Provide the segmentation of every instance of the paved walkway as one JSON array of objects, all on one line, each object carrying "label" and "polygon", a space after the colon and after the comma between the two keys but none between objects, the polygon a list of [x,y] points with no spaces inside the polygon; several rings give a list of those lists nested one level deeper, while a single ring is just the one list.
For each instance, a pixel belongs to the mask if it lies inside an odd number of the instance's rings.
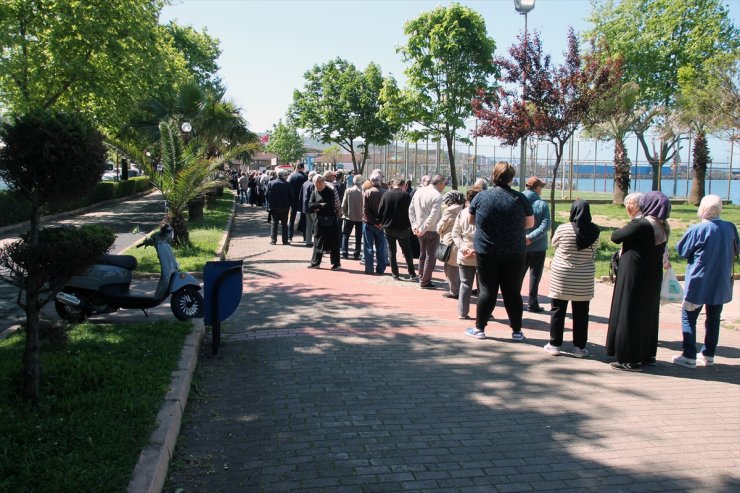
[{"label": "paved walkway", "polygon": [[[224,326],[223,344],[216,358],[202,355],[167,485],[166,492],[370,492],[379,491],[504,492],[546,490],[576,491],[739,491],[740,480],[740,331],[723,329],[715,367],[687,370],[668,363],[680,347],[679,309],[675,306],[662,307],[658,364],[637,375],[611,370],[603,350],[612,287],[599,284],[591,309],[589,360],[550,356],[541,349],[548,339],[548,315],[524,313],[525,343],[512,343],[506,321],[492,322],[487,331],[494,339],[479,341],[462,335],[469,322],[457,320],[454,301],[442,298],[443,274],[434,274],[440,290],[422,290],[412,283],[395,281],[389,276],[365,276],[360,262],[344,260],[341,271],[331,272],[326,259],[320,270],[306,270],[311,251],[301,244],[270,246],[262,210],[239,206],[229,257],[245,259],[245,291],[239,310]],[[736,282],[735,301],[724,309],[726,319],[740,319],[740,293]],[[547,293],[547,273],[540,291]],[[504,319],[503,306],[493,314]]]}]

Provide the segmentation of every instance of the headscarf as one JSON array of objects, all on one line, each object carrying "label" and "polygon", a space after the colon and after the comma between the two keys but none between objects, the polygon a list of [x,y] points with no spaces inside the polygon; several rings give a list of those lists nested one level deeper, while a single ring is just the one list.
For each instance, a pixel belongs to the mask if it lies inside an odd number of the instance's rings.
[{"label": "headscarf", "polygon": [[572,204],[570,214],[570,221],[576,234],[576,242],[578,251],[589,247],[598,239],[600,232],[599,227],[592,223],[592,218],[590,212],[590,206],[586,201],[578,199]]},{"label": "headscarf", "polygon": [[454,204],[465,205],[465,196],[457,190],[453,190],[444,194],[443,198],[443,202],[447,207]]},{"label": "headscarf", "polygon": [[697,215],[701,219],[710,221],[719,218],[722,208],[722,200],[719,196],[712,194],[703,197],[698,208]]},{"label": "headscarf", "polygon": [[646,193],[640,198],[639,203],[640,209],[644,216],[651,216],[661,221],[665,221],[669,217],[671,209],[671,203],[666,195],[659,191],[652,191]]}]

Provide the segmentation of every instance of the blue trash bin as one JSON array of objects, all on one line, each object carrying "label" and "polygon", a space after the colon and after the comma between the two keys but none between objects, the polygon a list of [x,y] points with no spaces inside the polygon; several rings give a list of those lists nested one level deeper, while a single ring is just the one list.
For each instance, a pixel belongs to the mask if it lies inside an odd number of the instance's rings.
[{"label": "blue trash bin", "polygon": [[204,278],[204,324],[212,326],[212,353],[216,355],[220,341],[220,323],[232,315],[240,303],[243,287],[242,260],[236,261],[215,261],[207,262],[203,270]]}]

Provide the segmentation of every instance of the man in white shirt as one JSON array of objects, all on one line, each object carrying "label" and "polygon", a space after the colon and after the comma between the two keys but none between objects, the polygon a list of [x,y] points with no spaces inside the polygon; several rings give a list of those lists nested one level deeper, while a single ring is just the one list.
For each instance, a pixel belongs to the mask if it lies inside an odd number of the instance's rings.
[{"label": "man in white shirt", "polygon": [[430,184],[419,189],[415,192],[409,209],[409,215],[412,231],[419,239],[420,251],[418,272],[421,289],[434,289],[434,285],[431,280],[436,263],[436,251],[440,238],[436,230],[437,225],[441,218],[442,193],[446,184],[445,178],[441,175],[435,175],[432,179]]}]

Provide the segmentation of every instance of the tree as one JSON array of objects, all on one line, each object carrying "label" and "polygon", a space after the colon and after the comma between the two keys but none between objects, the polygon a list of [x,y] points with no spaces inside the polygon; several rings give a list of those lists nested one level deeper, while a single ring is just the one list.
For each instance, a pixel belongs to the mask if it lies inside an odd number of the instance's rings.
[{"label": "tree", "polygon": [[217,60],[221,53],[218,39],[211,37],[205,27],[202,32],[196,30],[191,26],[181,26],[172,21],[162,27],[171,35],[173,46],[184,56],[189,72],[198,86],[209,88],[218,92],[223,90],[221,78],[217,75],[219,68]]},{"label": "tree", "polygon": [[[305,84],[303,90],[294,91],[293,102],[289,111],[289,121],[300,128],[306,129],[312,137],[327,143],[334,142],[350,154],[355,170],[362,174],[369,152],[369,145],[382,145],[388,143],[397,129],[379,116],[379,96],[384,83],[380,66],[370,62],[364,72],[358,71],[354,64],[339,58],[320,65],[316,65],[304,74]],[[364,142],[358,144],[358,139]],[[358,152],[361,156],[358,160]]]},{"label": "tree", "polygon": [[163,3],[159,0],[134,0],[123,2],[92,0],[81,2],[34,0],[6,0],[0,3],[0,63],[0,104],[6,106],[12,114],[20,115],[37,108],[81,111],[100,125],[115,129],[122,124],[132,107],[130,102],[139,100],[159,81],[166,77],[173,81],[187,75],[184,63],[177,62],[182,57],[167,45],[158,24],[158,17]]},{"label": "tree", "polygon": [[26,313],[26,344],[23,359],[22,394],[34,403],[39,399],[39,346],[38,331],[40,310],[71,275],[82,270],[113,244],[112,234],[94,233],[86,239],[72,233],[40,231],[39,223],[42,209],[68,199],[71,195],[84,196],[95,188],[104,170],[105,152],[101,134],[80,117],[53,111],[37,110],[4,124],[0,129],[0,139],[6,146],[0,156],[0,176],[10,188],[30,205],[30,229],[20,240],[0,249],[0,277],[19,288],[18,303]]},{"label": "tree", "polygon": [[692,131],[695,135],[693,154],[693,165],[694,174],[688,202],[698,206],[704,195],[706,170],[710,159],[707,138],[707,133],[736,128],[738,107],[718,108],[717,96],[722,94],[725,80],[733,78],[732,72],[737,73],[737,57],[723,55],[708,60],[700,67],[684,67],[679,72],[679,93],[677,99],[677,109],[674,115],[675,127],[681,132]]},{"label": "tree", "polygon": [[[648,110],[643,114],[654,118],[639,120],[633,128],[646,157],[653,169],[653,189],[658,190],[660,186],[658,180],[660,164],[670,160],[678,148],[678,140],[661,141],[659,149],[651,151],[645,135],[654,124],[660,125],[675,107],[679,89],[679,71],[683,68],[700,66],[708,59],[722,53],[735,53],[740,42],[740,34],[731,21],[727,10],[720,0],[677,1],[673,0],[621,0],[616,6],[612,0],[595,1],[590,20],[595,27],[586,35],[591,39],[608,46],[611,54],[620,54],[624,60],[624,81],[635,81],[640,87],[638,104]],[[661,106],[665,108],[665,114],[654,110]]]},{"label": "tree", "polygon": [[[215,174],[223,162],[220,158],[209,158],[204,155],[204,145],[194,138],[185,143],[181,134],[179,125],[175,120],[162,121],[159,126],[161,137],[159,141],[160,147],[159,171],[152,161],[140,154],[139,160],[152,183],[162,194],[167,203],[167,210],[164,222],[172,226],[174,234],[173,247],[183,247],[191,245],[185,215],[189,202],[213,188],[226,185],[225,181],[217,178]],[[228,154],[223,158],[228,160]]]},{"label": "tree", "polygon": [[324,149],[319,159],[320,162],[330,162],[332,165],[332,169],[336,170],[337,161],[341,157],[342,153],[342,149],[336,143]]},{"label": "tree", "polygon": [[269,140],[266,146],[266,151],[276,155],[279,163],[291,163],[297,161],[302,157],[304,150],[303,140],[294,127],[279,120],[277,124],[273,126],[272,131],[268,132],[269,136]]},{"label": "tree", "polygon": [[471,9],[456,3],[423,14],[405,24],[404,32],[408,37],[406,45],[398,49],[406,63],[407,89],[400,93],[389,88],[384,97],[385,113],[402,115],[400,120],[422,128],[412,133],[412,137],[427,135],[443,139],[447,144],[452,188],[457,189],[458,183],[455,165],[454,145],[457,131],[465,126],[465,121],[472,113],[471,102],[480,91],[491,92],[490,77],[497,75],[497,66],[491,62],[495,48],[494,40],[488,37],[483,17]]},{"label": "tree", "polygon": [[[543,55],[540,33],[536,32],[525,41],[521,35],[519,43],[509,49],[511,59],[497,58],[495,62],[501,66],[503,74],[501,81],[509,86],[501,86],[497,99],[481,99],[474,103],[476,115],[482,122],[478,129],[478,135],[498,137],[507,145],[514,145],[524,134],[536,135],[554,145],[556,156],[552,179],[555,184],[566,144],[581,124],[587,122],[591,108],[603,98],[611,96],[621,77],[621,63],[618,58],[605,63],[596,57],[593,50],[582,59],[579,53],[577,38],[571,28],[568,35],[568,50],[562,66],[552,68],[549,55]],[[555,186],[550,191],[551,222],[553,231],[555,227]],[[527,74],[524,90],[525,104],[516,94],[524,70]]]},{"label": "tree", "polygon": [[625,142],[626,137],[638,120],[642,118],[643,109],[635,107],[639,88],[635,82],[629,82],[616,87],[613,95],[606,95],[592,107],[590,119],[591,123],[586,129],[586,133],[594,138],[614,140],[614,180],[613,203],[622,205],[630,187],[630,177],[631,163],[628,157]]}]

